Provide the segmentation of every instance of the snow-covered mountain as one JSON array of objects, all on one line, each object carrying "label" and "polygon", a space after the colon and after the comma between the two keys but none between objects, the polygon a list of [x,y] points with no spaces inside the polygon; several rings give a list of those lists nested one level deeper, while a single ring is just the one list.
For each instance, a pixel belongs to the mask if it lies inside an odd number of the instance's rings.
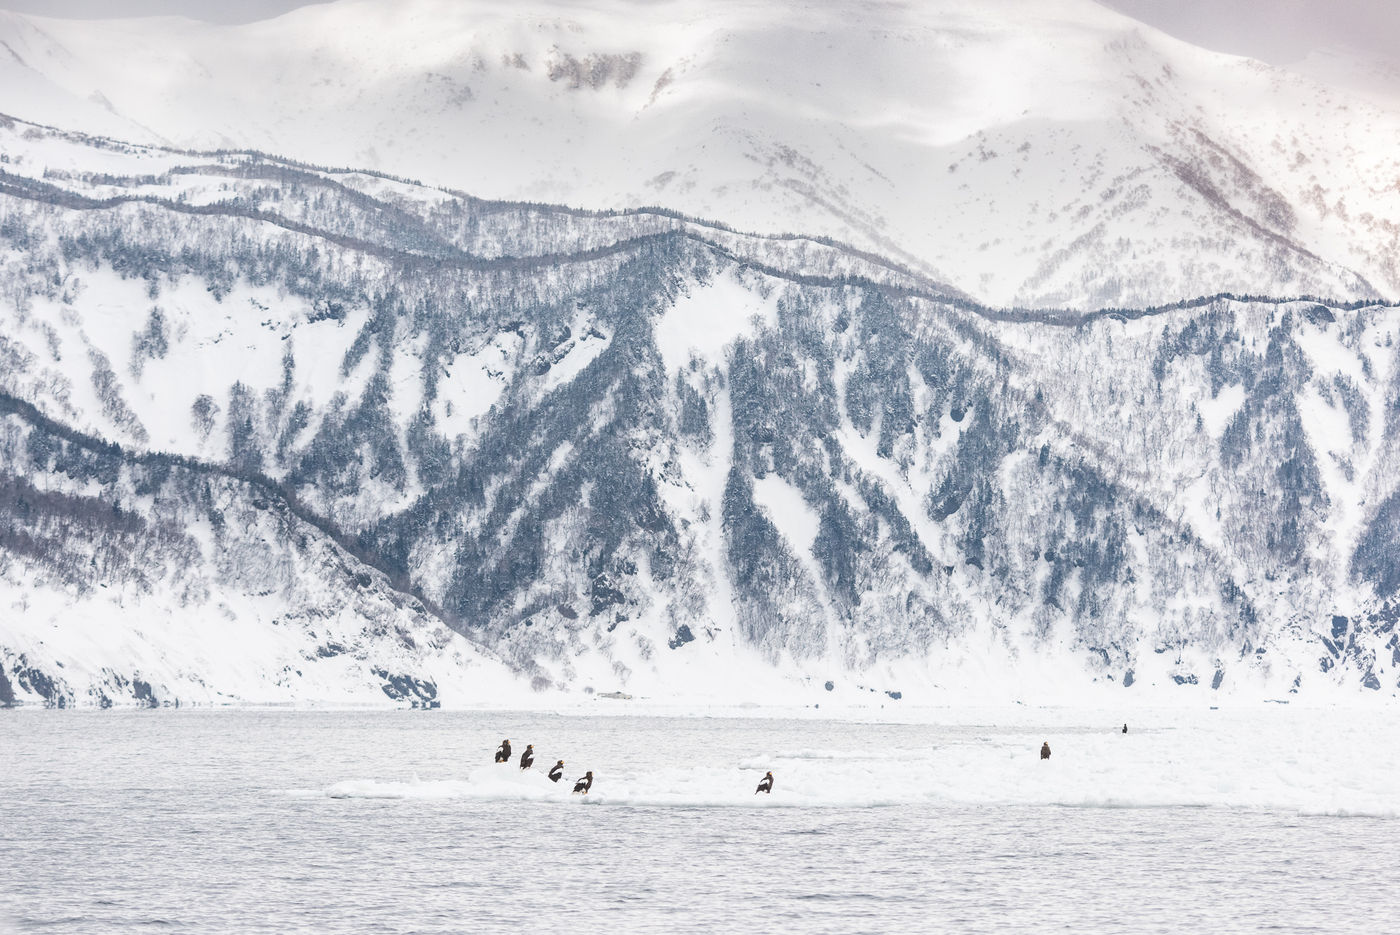
[{"label": "snow-covered mountain", "polygon": [[366,172],[327,170],[251,154],[199,155],[99,140],[6,119],[0,150],[0,692],[33,700],[397,697],[457,704],[532,689],[744,698],[889,692],[913,699],[971,694],[1048,697],[1081,689],[1260,695],[1398,690],[1400,376],[1394,307],[1219,297],[1148,312],[1008,312],[974,304],[913,269],[810,239],[753,235],[661,211],[605,212],[483,201]]},{"label": "snow-covered mountain", "polygon": [[318,164],[378,169],[486,197],[608,209],[655,205],[757,232],[824,235],[891,257],[990,305],[1144,307],[1220,292],[1355,300],[1400,297],[1400,96],[1393,82],[1362,80],[1352,62],[1317,60],[1291,71],[1191,47],[1088,0],[956,0],[782,3],[727,0],[502,3],[491,0],[341,0],[240,27],[172,19],[69,21],[0,13],[0,112],[65,128],[195,148],[252,148]]}]

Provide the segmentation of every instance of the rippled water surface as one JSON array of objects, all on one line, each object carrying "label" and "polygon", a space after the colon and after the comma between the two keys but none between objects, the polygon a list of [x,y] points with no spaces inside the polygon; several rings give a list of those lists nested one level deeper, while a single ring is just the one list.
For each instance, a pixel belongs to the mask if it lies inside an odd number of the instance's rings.
[{"label": "rippled water surface", "polygon": [[[1397,823],[1383,807],[1396,793],[1387,742],[1318,771],[1268,757],[1271,733],[1297,735],[1286,719],[1216,728],[1147,723],[1131,734],[1061,715],[1030,724],[870,724],[817,721],[418,712],[226,711],[0,712],[0,931],[71,933],[136,932],[488,932],[544,928],[557,932],[1101,932],[1386,931],[1399,917]],[[539,765],[531,774],[489,763],[503,736],[537,746]],[[569,781],[592,768],[598,781],[587,800],[545,780],[540,769],[563,757]],[[1319,745],[1365,746],[1322,725],[1311,728]],[[1235,736],[1259,745],[1243,744],[1235,773],[1216,762]],[[772,797],[751,793],[766,768],[778,777]],[[1052,739],[1057,754],[1045,764],[1034,755],[1042,739]]]}]

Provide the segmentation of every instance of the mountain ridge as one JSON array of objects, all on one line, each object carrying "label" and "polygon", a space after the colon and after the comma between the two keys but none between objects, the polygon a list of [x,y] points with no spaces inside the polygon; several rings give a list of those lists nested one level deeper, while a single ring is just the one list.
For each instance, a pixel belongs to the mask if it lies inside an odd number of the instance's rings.
[{"label": "mountain ridge", "polygon": [[[806,242],[834,250],[926,286],[922,290],[869,280],[870,285],[904,294],[953,303],[990,320],[1033,322],[1073,327],[1104,317],[1143,317],[1202,306],[1221,299],[1280,304],[1314,302],[1349,311],[1385,302],[1303,294],[1279,295],[1221,292],[1185,297],[1150,307],[1104,306],[1095,308],[996,306],[978,302],[948,284],[933,281],[891,259],[825,236],[795,233],[768,234],[737,229],[716,219],[694,217],[657,205],[612,209],[592,209],[556,204],[479,198],[468,193],[370,169],[316,165],[253,149],[192,150],[153,144],[136,144],[140,147],[176,156],[210,158],[247,157],[252,162],[235,167],[208,165],[182,167],[180,171],[226,172],[230,178],[275,178],[278,171],[303,171],[320,182],[354,195],[363,194],[334,180],[335,175],[359,175],[429,189],[478,206],[481,210],[522,208],[576,218],[659,218],[755,240]],[[100,198],[78,194],[29,175],[14,175],[0,168],[0,190],[16,197],[60,200],[71,207],[98,210],[128,203],[140,202],[192,214],[241,216],[361,249],[387,250],[368,241],[352,241],[323,228],[310,227],[274,213],[254,211],[226,201],[199,205],[136,194]],[[596,257],[602,253],[583,255],[575,251],[556,255],[474,255],[460,252],[455,258],[465,264],[534,263],[545,265],[567,258]],[[124,148],[134,144],[47,125],[0,113],[0,120],[11,126],[19,124],[86,144]],[[765,268],[749,259],[742,262],[769,273],[817,285],[813,279],[772,268]],[[686,229],[683,236],[723,251],[724,246]],[[402,251],[402,258],[444,259]],[[619,242],[606,249],[624,250],[629,245]]]}]

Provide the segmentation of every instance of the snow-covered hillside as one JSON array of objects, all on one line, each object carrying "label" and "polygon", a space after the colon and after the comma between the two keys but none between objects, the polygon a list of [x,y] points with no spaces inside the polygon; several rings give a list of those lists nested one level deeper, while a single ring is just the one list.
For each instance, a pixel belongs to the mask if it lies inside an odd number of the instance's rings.
[{"label": "snow-covered hillside", "polygon": [[254,148],[319,164],[375,168],[487,197],[613,209],[657,205],[753,231],[826,235],[897,259],[990,305],[1139,307],[1216,293],[1368,299],[1400,296],[1400,94],[1332,62],[1291,71],[1191,47],[1087,0],[768,3],[730,0],[499,3],[488,0],[339,0],[240,27],[169,19],[84,22],[0,14],[0,112],[71,129],[198,148]]},{"label": "snow-covered hillside", "polygon": [[532,690],[819,700],[830,689],[919,697],[1132,690],[1186,697],[1398,690],[1400,375],[1396,309],[1221,297],[1148,312],[1011,314],[977,305],[900,266],[809,240],[746,235],[663,212],[606,213],[479,201],[369,173],[324,170],[253,155],[202,156],[96,140],[9,120],[0,133],[0,495],[0,689],[33,700],[363,698],[367,692],[455,704]]}]

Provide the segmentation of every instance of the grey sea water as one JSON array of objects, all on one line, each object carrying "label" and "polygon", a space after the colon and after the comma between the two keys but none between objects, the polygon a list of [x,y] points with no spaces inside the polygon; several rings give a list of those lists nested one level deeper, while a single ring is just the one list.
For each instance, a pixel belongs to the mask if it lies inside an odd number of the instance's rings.
[{"label": "grey sea water", "polygon": [[[58,712],[24,710],[0,713],[0,932],[91,933],[178,932],[207,933],[709,932],[872,933],[897,932],[1382,932],[1400,918],[1394,819],[1305,817],[1296,809],[1249,807],[1067,807],[1055,804],[966,805],[925,794],[953,781],[920,753],[951,744],[1001,743],[1035,748],[1043,731],[804,720],[573,716],[450,712],[224,711]],[[508,735],[518,753],[531,741],[539,752],[535,774],[491,765],[491,752]],[[566,783],[592,768],[598,783],[587,801],[537,775],[559,758],[567,760]],[[751,794],[766,765],[778,775],[771,798]],[[1007,770],[1038,769],[1030,755],[1005,758]]]}]

